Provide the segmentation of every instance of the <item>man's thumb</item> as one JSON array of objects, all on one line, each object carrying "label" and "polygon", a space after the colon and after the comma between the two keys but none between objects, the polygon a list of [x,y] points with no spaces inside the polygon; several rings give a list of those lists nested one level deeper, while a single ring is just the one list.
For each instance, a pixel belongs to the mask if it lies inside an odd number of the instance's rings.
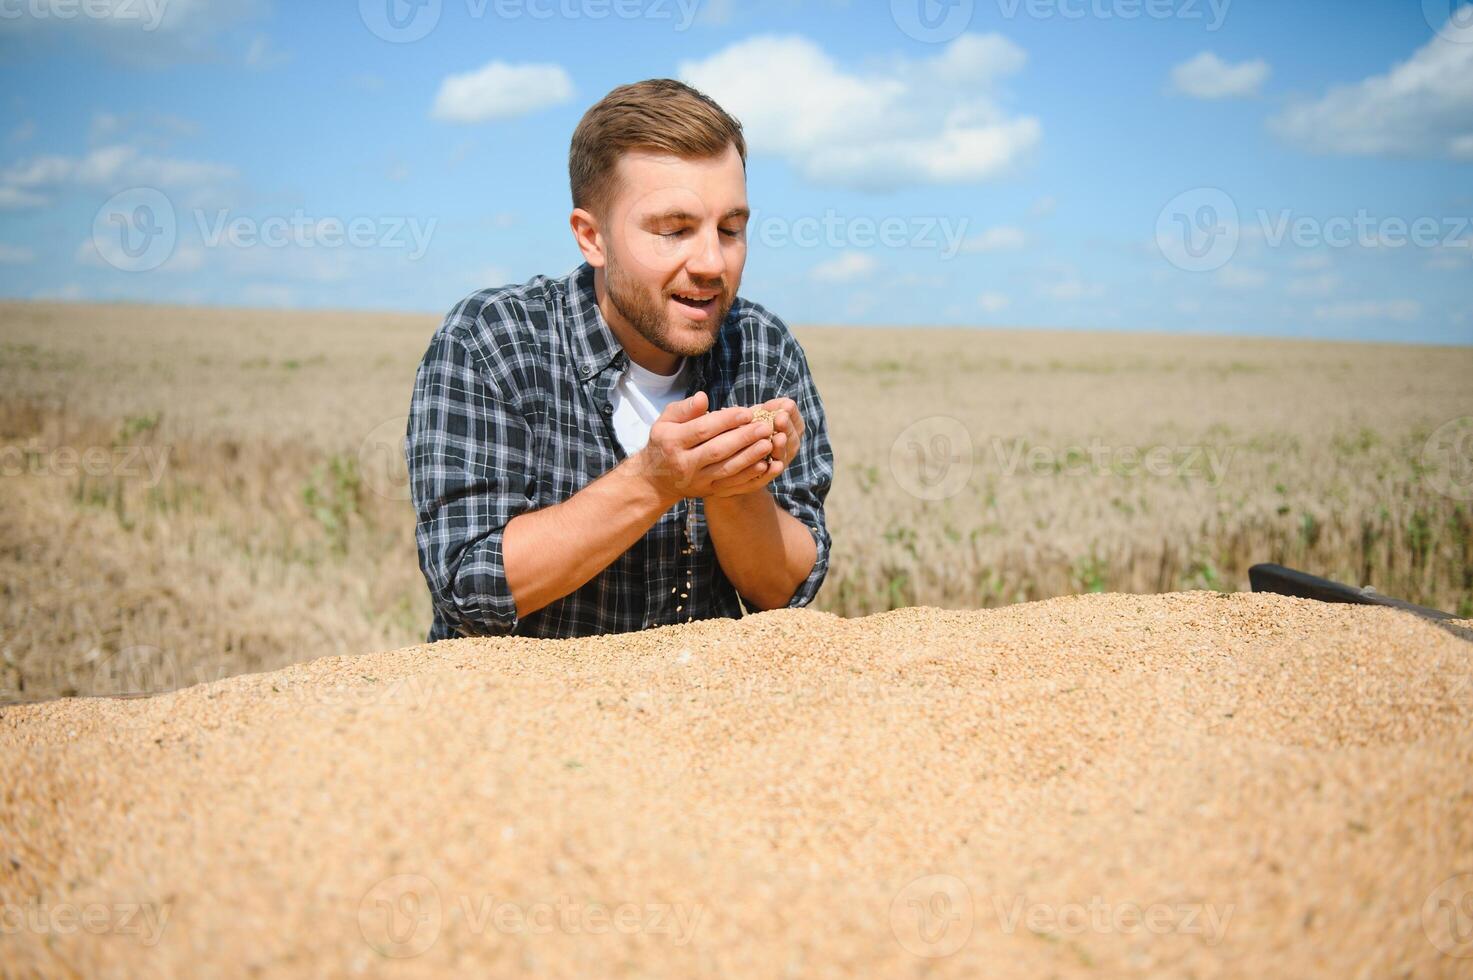
[{"label": "man's thumb", "polygon": [[704,391],[699,391],[691,397],[671,404],[668,409],[673,421],[682,422],[690,421],[705,413],[707,409],[708,397]]}]

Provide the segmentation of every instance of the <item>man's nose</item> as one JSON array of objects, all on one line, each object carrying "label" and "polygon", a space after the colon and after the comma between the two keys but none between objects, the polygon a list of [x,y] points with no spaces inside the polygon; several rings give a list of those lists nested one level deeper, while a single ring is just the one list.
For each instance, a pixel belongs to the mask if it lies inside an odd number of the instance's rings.
[{"label": "man's nose", "polygon": [[693,277],[716,279],[724,275],[726,268],[726,260],[721,245],[719,228],[713,228],[708,231],[702,231],[699,235],[694,249],[687,259],[686,265],[688,273]]}]

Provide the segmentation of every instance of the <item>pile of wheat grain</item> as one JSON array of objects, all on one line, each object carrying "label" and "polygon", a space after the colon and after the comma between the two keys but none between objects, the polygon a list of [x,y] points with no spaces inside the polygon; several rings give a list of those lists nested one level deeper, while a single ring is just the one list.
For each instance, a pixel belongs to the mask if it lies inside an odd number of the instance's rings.
[{"label": "pile of wheat grain", "polygon": [[90,699],[0,709],[0,938],[5,970],[20,975],[545,975],[1184,976],[1453,976],[1468,969],[1467,904],[1473,889],[1473,698],[1467,625],[1442,628],[1400,612],[1265,596],[1197,594],[1096,595],[967,612],[915,607],[853,620],[801,609],[584,640],[472,639],[313,662],[137,701]]}]

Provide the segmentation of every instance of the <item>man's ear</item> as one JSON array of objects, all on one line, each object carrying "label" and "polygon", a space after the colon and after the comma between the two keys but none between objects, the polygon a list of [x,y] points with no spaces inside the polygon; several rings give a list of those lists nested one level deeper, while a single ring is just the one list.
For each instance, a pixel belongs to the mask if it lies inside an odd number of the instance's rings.
[{"label": "man's ear", "polygon": [[605,264],[605,244],[600,229],[598,218],[589,211],[582,208],[575,208],[570,215],[570,226],[579,249],[590,266],[601,269]]}]

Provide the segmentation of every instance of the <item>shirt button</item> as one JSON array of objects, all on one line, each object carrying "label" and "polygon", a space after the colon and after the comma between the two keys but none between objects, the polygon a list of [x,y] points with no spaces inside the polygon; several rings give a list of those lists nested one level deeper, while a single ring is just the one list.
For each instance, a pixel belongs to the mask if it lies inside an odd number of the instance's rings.
[{"label": "shirt button", "polygon": [[611,415],[613,411],[613,407],[611,403],[605,402],[602,406],[602,410],[605,415]]}]

